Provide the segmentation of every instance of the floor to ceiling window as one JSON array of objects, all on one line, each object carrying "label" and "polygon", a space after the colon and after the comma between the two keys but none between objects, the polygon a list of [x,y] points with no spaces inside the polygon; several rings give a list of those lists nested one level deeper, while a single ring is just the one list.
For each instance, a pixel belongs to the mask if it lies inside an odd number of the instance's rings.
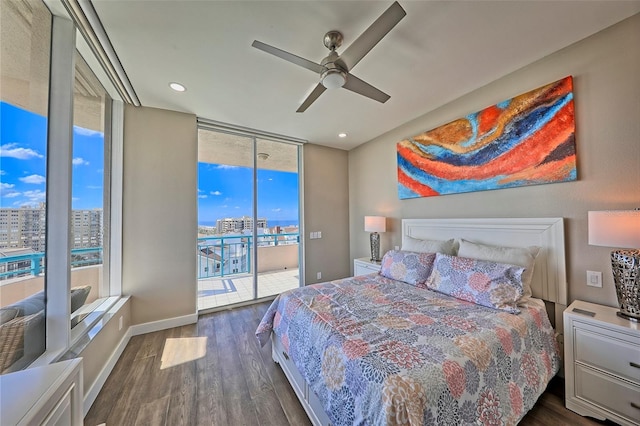
[{"label": "floor to ceiling window", "polygon": [[202,311],[236,303],[245,302],[277,294],[283,291],[300,286],[300,225],[299,168],[300,148],[299,144],[238,133],[228,133],[200,127],[198,135],[198,237],[196,252],[198,259],[198,309]]},{"label": "floor to ceiling window", "polygon": [[105,131],[109,124],[111,100],[100,82],[79,52],[75,50],[75,61],[74,95],[72,173],[72,199],[70,225],[71,229],[71,303],[72,327],[81,321],[101,302],[101,298],[109,296],[108,284],[109,224],[109,190],[110,186],[109,133]]},{"label": "floor to ceiling window", "polygon": [[[47,329],[45,318],[45,284],[47,272],[44,261],[47,251],[45,244],[46,226],[47,137],[48,121],[50,50],[52,21],[52,15],[42,2],[3,1],[0,16],[0,38],[2,42],[0,61],[0,158],[0,261],[0,308],[0,372],[4,373],[24,368],[45,351]],[[24,285],[25,276],[31,278],[28,285]]]},{"label": "floor to ceiling window", "polygon": [[[58,359],[84,336],[88,336],[106,309],[117,300],[120,290],[108,274],[110,237],[115,232],[119,236],[121,230],[112,228],[109,212],[116,211],[120,201],[111,207],[111,180],[114,163],[110,155],[113,102],[76,47],[89,51],[77,36],[73,22],[65,16],[53,15],[42,0],[3,1],[0,16],[0,36],[2,43],[0,62],[0,260],[0,374],[49,363]],[[122,108],[118,108],[118,126],[120,130]]]}]

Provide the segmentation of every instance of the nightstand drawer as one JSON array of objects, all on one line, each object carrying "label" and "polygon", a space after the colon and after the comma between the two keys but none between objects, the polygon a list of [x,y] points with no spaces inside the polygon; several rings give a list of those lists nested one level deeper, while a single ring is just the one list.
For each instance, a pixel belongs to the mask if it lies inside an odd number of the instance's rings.
[{"label": "nightstand drawer", "polygon": [[582,399],[624,418],[633,424],[640,424],[640,386],[636,386],[624,381],[614,379],[609,376],[592,369],[576,364],[575,373],[576,398]]},{"label": "nightstand drawer", "polygon": [[[623,340],[613,332],[606,335],[596,332],[599,331],[604,331],[600,328],[592,327],[586,326],[583,328],[575,328],[575,360],[610,372],[613,374],[626,378],[640,384],[640,346],[632,343],[627,340]],[[638,402],[640,405],[640,398]]]}]

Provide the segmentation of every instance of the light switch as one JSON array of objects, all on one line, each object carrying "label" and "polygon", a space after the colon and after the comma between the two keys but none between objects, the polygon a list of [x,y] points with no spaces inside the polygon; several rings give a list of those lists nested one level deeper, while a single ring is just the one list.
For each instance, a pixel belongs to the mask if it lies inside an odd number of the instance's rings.
[{"label": "light switch", "polygon": [[593,287],[597,287],[601,288],[602,286],[602,272],[596,271],[587,271],[587,285]]},{"label": "light switch", "polygon": [[320,238],[318,239],[322,238],[322,234],[321,231],[318,231],[316,234],[317,238]]}]

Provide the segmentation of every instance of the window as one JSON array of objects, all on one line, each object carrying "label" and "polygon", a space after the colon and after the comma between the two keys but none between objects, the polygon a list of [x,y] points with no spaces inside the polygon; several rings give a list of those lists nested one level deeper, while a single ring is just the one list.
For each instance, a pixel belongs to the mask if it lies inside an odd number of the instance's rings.
[{"label": "window", "polygon": [[[28,365],[45,351],[46,334],[45,275],[44,261],[47,251],[45,246],[46,218],[45,206],[47,170],[47,143],[50,51],[52,20],[50,12],[41,2],[3,1],[0,17],[0,38],[2,42],[0,61],[0,125],[1,131],[0,216],[2,220],[0,240],[0,340],[3,344],[0,350],[0,373],[5,373],[18,370]],[[29,279],[30,286],[24,285],[25,277]]]},{"label": "window", "polygon": [[[114,238],[121,239],[121,215],[117,207],[121,206],[121,131],[117,141],[118,157],[114,159],[111,153],[111,128],[121,129],[123,102],[111,100],[85,60],[76,50],[76,41],[80,43],[79,51],[90,51],[82,39],[76,40],[76,29],[69,19],[52,15],[41,0],[3,0],[0,16],[0,35],[2,42],[0,61],[0,154],[0,342],[0,374],[49,363],[58,359],[78,340],[85,335],[120,294],[119,278],[120,254],[108,250]],[[82,314],[72,321],[69,314],[84,304]],[[113,227],[110,217],[117,217],[118,223]],[[70,330],[75,322],[83,325]],[[74,91],[73,100],[67,95]],[[110,185],[114,177],[118,183]],[[85,304],[96,298],[96,303]],[[90,312],[99,303],[99,309]]]},{"label": "window", "polygon": [[109,282],[107,256],[103,255],[109,248],[108,220],[109,202],[105,195],[109,193],[109,136],[104,134],[109,117],[107,113],[111,103],[103,86],[77,50],[75,51],[75,61],[73,133],[71,236],[71,304],[72,326],[100,303],[102,298],[109,295],[100,282]]}]

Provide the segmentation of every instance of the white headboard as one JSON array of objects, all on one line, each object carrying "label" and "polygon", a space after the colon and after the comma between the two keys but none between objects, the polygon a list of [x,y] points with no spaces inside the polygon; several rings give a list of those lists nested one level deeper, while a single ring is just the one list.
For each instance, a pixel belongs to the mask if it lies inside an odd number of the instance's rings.
[{"label": "white headboard", "polygon": [[563,218],[457,218],[455,219],[402,219],[402,236],[403,246],[407,236],[420,239],[446,240],[453,238],[463,238],[470,241],[485,244],[515,247],[539,246],[541,248],[536,260],[532,282],[532,292],[534,297],[563,305],[567,305],[567,289],[565,259]]}]

